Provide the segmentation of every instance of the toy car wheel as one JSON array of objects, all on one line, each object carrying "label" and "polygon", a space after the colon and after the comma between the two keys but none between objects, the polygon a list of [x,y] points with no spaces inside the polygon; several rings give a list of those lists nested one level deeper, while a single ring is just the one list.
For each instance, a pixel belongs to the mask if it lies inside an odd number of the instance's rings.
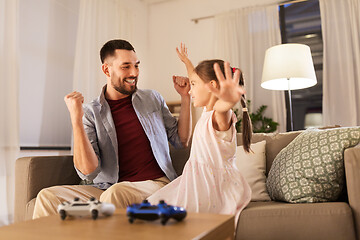
[{"label": "toy car wheel", "polygon": [[62,209],[63,210],[60,210],[59,214],[60,212],[60,215],[61,219],[64,220],[65,220],[66,216],[66,211]]},{"label": "toy car wheel", "polygon": [[91,211],[91,213],[93,220],[96,220],[98,216],[98,210],[95,209]]},{"label": "toy car wheel", "polygon": [[169,218],[165,215],[163,214],[160,215],[161,223],[163,225],[165,225],[167,222]]},{"label": "toy car wheel", "polygon": [[129,219],[129,223],[133,223],[134,222],[134,218],[130,217],[129,217],[128,221]]}]

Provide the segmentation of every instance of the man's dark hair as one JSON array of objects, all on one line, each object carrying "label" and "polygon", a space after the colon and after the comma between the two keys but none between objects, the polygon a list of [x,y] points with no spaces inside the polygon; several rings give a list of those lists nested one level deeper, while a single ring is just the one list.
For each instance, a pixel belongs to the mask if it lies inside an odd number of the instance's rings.
[{"label": "man's dark hair", "polygon": [[135,52],[134,48],[128,41],[120,39],[113,39],[115,40],[111,40],[104,44],[100,51],[100,55],[101,61],[103,64],[106,57],[107,58],[109,56],[114,56],[116,48],[117,49],[121,49],[133,51]]}]

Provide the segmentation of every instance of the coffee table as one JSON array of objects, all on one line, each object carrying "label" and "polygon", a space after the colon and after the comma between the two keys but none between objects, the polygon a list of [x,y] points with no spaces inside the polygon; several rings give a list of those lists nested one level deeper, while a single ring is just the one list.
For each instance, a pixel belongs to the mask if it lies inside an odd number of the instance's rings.
[{"label": "coffee table", "polygon": [[129,224],[125,209],[116,209],[115,213],[109,217],[99,217],[96,221],[89,218],[66,218],[66,220],[61,220],[59,215],[51,216],[28,221],[21,222],[0,228],[0,239],[27,239],[31,240],[52,239],[64,239],[68,240],[75,239],[94,239],[98,240],[103,239],[152,239],[215,239],[233,239],[234,233],[234,215],[224,215],[204,213],[188,213],[186,218],[181,223],[171,218],[165,226],[161,225],[160,220],[152,221],[146,221],[135,219],[134,224]]}]

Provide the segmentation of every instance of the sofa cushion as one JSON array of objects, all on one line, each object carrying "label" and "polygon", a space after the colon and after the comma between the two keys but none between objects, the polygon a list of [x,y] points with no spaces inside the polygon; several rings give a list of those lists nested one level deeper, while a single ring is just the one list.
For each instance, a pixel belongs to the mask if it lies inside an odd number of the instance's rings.
[{"label": "sofa cushion", "polygon": [[[254,143],[266,140],[266,175],[267,175],[274,159],[280,151],[290,143],[293,139],[299,135],[302,131],[292,131],[294,132],[278,133],[267,133],[269,134],[261,133],[257,133],[253,134],[251,142]],[[243,144],[242,141],[242,134],[238,132],[237,137],[237,144],[238,146]]]},{"label": "sofa cushion", "polygon": [[236,231],[236,239],[247,240],[247,239],[268,240],[281,240],[325,239],[340,239],[355,240],[355,233],[351,208],[347,203],[341,202],[294,204],[270,201],[271,202],[251,202],[241,213]]},{"label": "sofa cushion", "polygon": [[354,146],[360,142],[360,127],[354,127],[352,128],[336,128],[328,130],[311,129],[305,131],[298,136],[276,156],[269,173],[267,180],[267,187],[269,194],[272,199],[294,203],[309,202],[317,202],[334,201],[338,199],[343,189],[345,180],[344,177],[344,168],[343,157],[344,149]]},{"label": "sofa cushion", "polygon": [[235,164],[250,186],[251,190],[252,190],[251,201],[270,201],[270,198],[267,192],[266,185],[266,178],[265,174],[266,168],[266,156],[265,154],[266,140],[259,142],[251,144],[251,149],[254,153],[246,153],[243,148],[243,146],[237,146],[236,153],[236,157]]}]

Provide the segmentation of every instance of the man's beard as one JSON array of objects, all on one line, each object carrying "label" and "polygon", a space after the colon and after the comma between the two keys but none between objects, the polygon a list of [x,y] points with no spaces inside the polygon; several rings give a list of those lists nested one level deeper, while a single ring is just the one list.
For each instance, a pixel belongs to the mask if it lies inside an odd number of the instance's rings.
[{"label": "man's beard", "polygon": [[[130,95],[134,93],[137,89],[137,84],[136,86],[137,82],[136,83],[137,79],[137,78],[126,78],[121,81],[120,82],[120,86],[116,86],[113,81],[112,84],[113,88],[120,93],[126,95]],[[127,79],[135,79],[135,83],[136,82],[133,88],[130,89],[132,90],[126,90],[125,83],[123,82]]]}]

